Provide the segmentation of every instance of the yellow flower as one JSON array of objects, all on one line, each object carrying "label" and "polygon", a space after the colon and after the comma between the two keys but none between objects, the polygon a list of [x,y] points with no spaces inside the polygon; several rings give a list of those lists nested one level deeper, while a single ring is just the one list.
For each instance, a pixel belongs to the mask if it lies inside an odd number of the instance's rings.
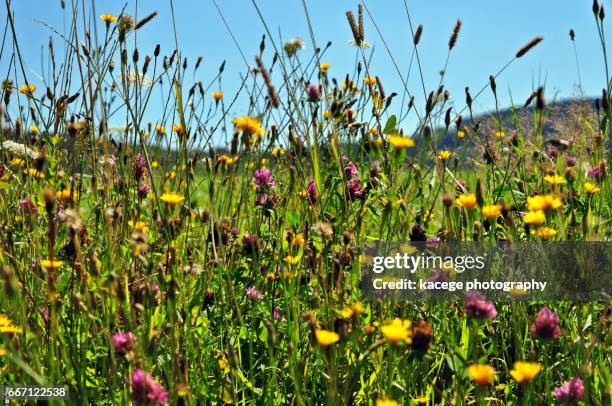
[{"label": "yellow flower", "polygon": [[0,333],[22,333],[22,328],[20,327],[15,326],[11,320],[6,316],[2,314],[0,314]]},{"label": "yellow flower", "polygon": [[494,381],[496,372],[494,368],[489,365],[477,364],[473,364],[468,367],[468,374],[469,378],[475,382],[480,385],[490,385]]},{"label": "yellow flower", "polygon": [[443,160],[447,160],[452,156],[452,152],[447,150],[441,150],[438,155],[438,159]]},{"label": "yellow flower", "polygon": [[538,230],[533,232],[534,233],[542,239],[545,240],[549,239],[553,237],[557,234],[557,230],[544,226],[545,227],[540,227]]},{"label": "yellow flower", "polygon": [[48,270],[53,270],[58,268],[63,265],[63,262],[58,260],[56,260],[44,259],[40,261],[40,265],[44,268]]},{"label": "yellow flower", "polygon": [[556,175],[548,175],[544,177],[544,181],[554,186],[556,186],[560,184],[566,183],[566,181],[564,177],[554,174]]},{"label": "yellow flower", "polygon": [[157,161],[152,161],[151,164],[151,168],[153,168],[154,169],[159,167],[159,162]]},{"label": "yellow flower", "polygon": [[283,148],[281,147],[274,147],[272,151],[272,155],[276,157],[279,157],[285,154],[285,152]]},{"label": "yellow flower", "polygon": [[530,211],[535,211],[539,210],[546,211],[554,210],[562,206],[562,202],[560,198],[556,196],[548,194],[550,195],[538,195],[527,198],[527,206]]},{"label": "yellow flower", "polygon": [[232,120],[232,122],[236,127],[237,130],[242,132],[246,134],[254,134],[260,136],[264,136],[264,131],[261,126],[260,121],[254,118],[247,116],[243,116],[241,117],[237,117]]},{"label": "yellow flower", "polygon": [[594,184],[590,182],[585,182],[584,184],[584,188],[588,195],[589,194],[595,194],[600,192],[600,188],[598,187]]},{"label": "yellow flower", "polygon": [[128,220],[128,225],[134,229],[134,231],[147,233],[149,230],[149,228],[146,222],[140,221],[135,222],[135,224],[132,220]]},{"label": "yellow flower", "polygon": [[522,361],[514,362],[514,366],[510,373],[510,374],[515,381],[520,384],[520,383],[532,381],[539,373],[542,367],[540,363],[535,363]]},{"label": "yellow flower", "polygon": [[214,100],[218,103],[223,97],[223,92],[221,91],[215,91],[212,95]]},{"label": "yellow flower", "polygon": [[6,350],[5,349],[0,347],[0,357],[4,356],[6,354]]},{"label": "yellow flower", "polygon": [[295,235],[291,242],[292,246],[297,247],[299,247],[303,245],[305,241],[303,234],[299,233],[300,234]]},{"label": "yellow flower", "polygon": [[358,302],[356,302],[342,310],[341,314],[343,318],[350,318],[358,316],[363,313],[364,309],[362,304]]},{"label": "yellow flower", "polygon": [[317,342],[321,347],[327,347],[336,343],[339,341],[339,336],[337,333],[323,329],[319,328],[315,330],[315,334]]},{"label": "yellow flower", "polygon": [[29,175],[37,179],[43,179],[45,178],[45,174],[41,171],[38,170],[34,168],[27,168],[29,169],[25,172]]},{"label": "yellow flower", "polygon": [[23,166],[25,162],[24,159],[16,157],[12,159],[11,160],[9,163],[10,165],[19,167]]},{"label": "yellow flower", "polygon": [[429,403],[429,399],[430,399],[429,395],[424,395],[414,398],[413,397],[413,401],[418,404],[425,404]]},{"label": "yellow flower", "polygon": [[165,174],[166,178],[169,178],[167,179],[171,180],[175,179],[176,176],[176,172],[174,171],[170,171]]},{"label": "yellow flower", "polygon": [[523,216],[523,220],[526,224],[535,225],[542,224],[546,221],[546,217],[543,211],[539,210],[535,211],[532,211],[528,212]]},{"label": "yellow flower", "polygon": [[482,213],[485,218],[489,220],[494,220],[501,215],[501,210],[499,205],[485,205],[482,209]]},{"label": "yellow flower", "polygon": [[505,133],[502,131],[495,131],[493,134],[494,137],[502,139],[505,137]]},{"label": "yellow flower", "polygon": [[37,125],[34,125],[30,126],[30,131],[35,134],[38,134],[40,131],[38,126]]},{"label": "yellow flower", "polygon": [[285,262],[290,265],[295,265],[299,263],[300,259],[298,256],[286,256],[284,259]]},{"label": "yellow flower", "polygon": [[463,139],[465,137],[466,133],[464,130],[458,130],[456,135],[457,135],[458,138]]},{"label": "yellow flower", "polygon": [[325,73],[330,68],[330,64],[328,63],[321,63],[320,66],[320,70]]},{"label": "yellow flower", "polygon": [[411,329],[410,331],[411,322],[408,320],[402,320],[396,317],[392,322],[382,327],[381,326],[381,331],[388,342],[393,345],[397,345],[400,341],[401,342],[411,343]]},{"label": "yellow flower", "polygon": [[60,191],[56,192],[56,199],[62,202],[65,202],[69,200],[76,201],[78,197],[78,193],[75,191],[71,191],[73,190],[67,188]]},{"label": "yellow flower", "polygon": [[343,90],[351,90],[355,89],[355,85],[353,81],[345,79],[343,82],[342,87]]},{"label": "yellow flower", "polygon": [[182,136],[186,135],[186,132],[182,124],[181,123],[177,123],[172,125],[172,129],[178,136]]},{"label": "yellow flower", "polygon": [[366,76],[363,81],[364,81],[364,84],[369,85],[373,85],[377,83],[376,77],[372,76]]},{"label": "yellow flower", "polygon": [[108,24],[117,21],[117,17],[112,14],[108,13],[107,14],[103,14],[100,16],[101,20]]},{"label": "yellow flower", "polygon": [[37,88],[36,87],[35,85],[31,84],[26,84],[22,86],[21,85],[20,92],[23,94],[27,96],[32,97]]},{"label": "yellow flower", "polygon": [[167,193],[163,193],[160,197],[160,200],[171,206],[174,206],[180,203],[184,200],[184,196],[178,193],[174,192],[165,192]]},{"label": "yellow flower", "polygon": [[473,208],[477,205],[477,201],[476,196],[473,192],[469,194],[465,194],[461,195],[456,199],[456,203],[460,206],[466,208]]},{"label": "yellow flower", "polygon": [[389,137],[389,141],[394,148],[396,149],[400,149],[412,147],[415,145],[413,138],[409,137],[405,137],[401,135],[393,135]]},{"label": "yellow flower", "polygon": [[159,124],[157,124],[155,128],[157,134],[160,135],[165,135],[166,131],[165,127],[163,125]]},{"label": "yellow flower", "polygon": [[377,399],[376,402],[376,406],[397,406],[401,405],[397,402],[393,400],[384,398],[385,399]]}]

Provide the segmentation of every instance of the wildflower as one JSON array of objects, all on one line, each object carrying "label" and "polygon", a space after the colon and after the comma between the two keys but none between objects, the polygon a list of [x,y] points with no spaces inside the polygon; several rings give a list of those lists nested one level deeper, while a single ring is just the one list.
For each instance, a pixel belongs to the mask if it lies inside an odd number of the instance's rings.
[{"label": "wildflower", "polygon": [[58,268],[62,266],[63,262],[58,260],[44,259],[40,261],[40,265],[44,268],[48,270],[53,270]]},{"label": "wildflower", "polygon": [[237,130],[242,132],[248,135],[255,134],[253,135],[263,136],[264,132],[263,128],[261,126],[260,121],[254,118],[247,116],[243,116],[241,117],[237,117],[232,120],[232,122],[236,127]]},{"label": "wildflower", "polygon": [[377,81],[375,76],[365,76],[363,80],[364,84],[369,85],[374,85],[378,82]]},{"label": "wildflower", "polygon": [[465,137],[466,133],[464,130],[458,130],[456,136],[457,134],[457,138],[462,139]]},{"label": "wildflower", "polygon": [[477,201],[476,196],[473,192],[469,194],[463,194],[459,196],[456,200],[457,205],[458,205],[464,208],[469,208],[467,209],[473,208],[477,205]]},{"label": "wildflower", "polygon": [[24,158],[28,157],[34,160],[39,157],[39,153],[29,148],[25,145],[9,140],[7,140],[2,143],[2,148],[14,154]]},{"label": "wildflower", "polygon": [[484,386],[492,384],[495,379],[496,372],[494,368],[489,365],[483,364],[473,364],[468,367],[468,374],[469,378],[478,384]]},{"label": "wildflower", "polygon": [[565,381],[562,385],[558,387],[553,390],[553,395],[556,400],[566,403],[572,403],[577,404],[583,398],[584,394],[584,384],[582,380],[578,378],[572,378],[571,380]]},{"label": "wildflower", "polygon": [[298,37],[294,37],[288,41],[284,44],[284,49],[288,57],[292,57],[300,50],[305,48],[305,44],[303,40],[302,39]]},{"label": "wildflower", "polygon": [[392,146],[397,150],[401,150],[400,149],[413,147],[415,144],[413,138],[409,137],[405,137],[401,135],[393,135],[389,137],[389,141]]},{"label": "wildflower", "polygon": [[172,129],[177,135],[182,137],[186,135],[186,131],[182,124],[181,123],[177,123],[172,125]]},{"label": "wildflower", "polygon": [[546,307],[542,307],[537,315],[534,323],[531,327],[530,331],[532,335],[545,339],[555,339],[560,336],[559,319],[559,315]]},{"label": "wildflower", "polygon": [[261,299],[264,297],[263,293],[253,287],[249,287],[246,291],[246,294],[245,294],[248,299],[253,301]]},{"label": "wildflower", "polygon": [[525,213],[523,217],[523,222],[524,220],[525,224],[536,225],[542,224],[546,221],[546,217],[543,211],[539,210],[535,211],[532,211]]},{"label": "wildflower", "polygon": [[269,169],[257,169],[254,173],[252,180],[256,187],[258,191],[270,189],[275,186],[275,182],[271,172]]},{"label": "wildflower", "polygon": [[433,338],[433,331],[431,325],[425,320],[421,320],[418,324],[412,327],[412,349],[419,351],[428,351],[431,345]]},{"label": "wildflower", "polygon": [[284,262],[290,265],[295,265],[299,263],[300,259],[298,256],[287,256],[284,258]]},{"label": "wildflower", "polygon": [[401,342],[411,343],[411,329],[410,331],[411,322],[408,320],[403,320],[399,318],[395,318],[395,319],[385,326],[381,327],[381,331],[386,339],[390,344],[395,346]]},{"label": "wildflower", "polygon": [[380,398],[376,400],[376,406],[398,406],[401,405],[397,402],[393,400],[386,398],[380,399]]},{"label": "wildflower", "polygon": [[573,156],[568,156],[566,162],[568,167],[572,167],[576,166],[577,162],[577,158]]},{"label": "wildflower", "polygon": [[358,170],[356,166],[356,165],[351,162],[350,162],[345,166],[344,171],[345,175],[347,179],[351,179],[358,175]]},{"label": "wildflower", "polygon": [[495,131],[493,134],[494,137],[497,138],[502,139],[504,138],[506,134],[502,131]]},{"label": "wildflower", "polygon": [[151,87],[153,83],[146,74],[135,71],[129,70],[125,72],[125,79],[128,84],[134,86]]},{"label": "wildflower", "polygon": [[312,179],[310,179],[307,185],[306,191],[306,195],[309,203],[311,205],[313,205],[318,201],[319,197],[317,189],[316,182]]},{"label": "wildflower", "polygon": [[41,171],[38,170],[34,168],[29,168],[24,172],[36,179],[43,179],[45,178],[45,174]]},{"label": "wildflower", "polygon": [[438,159],[443,160],[447,160],[452,156],[452,152],[447,150],[443,150],[438,153]]},{"label": "wildflower", "polygon": [[31,125],[30,127],[30,131],[35,134],[38,134],[40,131],[39,127],[36,125]]},{"label": "wildflower", "polygon": [[532,381],[539,373],[541,369],[541,364],[534,362],[519,361],[514,363],[513,369],[510,372],[510,374],[515,381],[520,384],[520,383]]},{"label": "wildflower", "polygon": [[317,328],[315,331],[315,335],[317,343],[322,347],[327,347],[333,345],[339,341],[339,335],[332,331],[324,330],[326,329]]},{"label": "wildflower", "polygon": [[308,100],[311,102],[315,102],[319,100],[321,95],[320,88],[321,87],[317,84],[310,84],[307,86],[307,90]]},{"label": "wildflower", "polygon": [[223,92],[221,91],[214,91],[212,95],[216,103],[220,103],[219,102],[223,97]]},{"label": "wildflower", "polygon": [[138,187],[138,193],[140,197],[145,197],[149,194],[151,190],[151,186],[147,183],[140,183]]},{"label": "wildflower", "polygon": [[165,127],[163,125],[159,124],[158,123],[155,127],[156,133],[161,136],[165,135],[166,131]]},{"label": "wildflower", "polygon": [[361,186],[361,180],[358,178],[354,178],[348,182],[347,187],[350,199],[353,201],[361,199],[365,197],[365,193],[366,193],[365,189]]},{"label": "wildflower", "polygon": [[362,304],[358,302],[356,302],[343,309],[341,313],[342,317],[347,318],[355,318],[361,314],[363,313],[364,309]]},{"label": "wildflower", "polygon": [[482,207],[482,213],[485,218],[489,220],[494,220],[498,218],[501,214],[501,207],[498,205],[486,205]]},{"label": "wildflower", "polygon": [[35,85],[31,84],[25,84],[20,87],[20,93],[21,93],[29,97],[33,97],[33,95],[37,88]]},{"label": "wildflower", "polygon": [[132,174],[135,180],[142,180],[146,175],[146,159],[140,154],[138,154],[134,159],[134,166],[132,172]]},{"label": "wildflower", "polygon": [[111,339],[114,348],[117,353],[121,354],[125,354],[135,348],[136,344],[136,337],[133,333],[129,332],[125,333],[120,331],[113,335]]},{"label": "wildflower", "polygon": [[272,151],[272,155],[278,158],[285,154],[285,150],[281,147],[274,147]]},{"label": "wildflower", "polygon": [[23,329],[21,327],[15,326],[11,320],[5,315],[4,314],[0,314],[0,333],[6,333],[10,334],[17,333],[17,334],[22,333]]},{"label": "wildflower", "polygon": [[294,247],[301,247],[304,243],[305,242],[303,234],[299,233],[300,234],[294,235],[296,236],[292,239],[291,244]]},{"label": "wildflower", "polygon": [[128,224],[134,231],[139,232],[147,233],[149,230],[147,223],[143,221],[139,221],[135,222],[129,219]]},{"label": "wildflower", "polygon": [[275,210],[279,202],[279,198],[276,194],[272,193],[269,194],[263,193],[257,195],[255,205],[263,208],[269,211]]},{"label": "wildflower", "polygon": [[321,72],[326,73],[330,67],[330,64],[328,63],[321,63],[319,67]]},{"label": "wildflower", "polygon": [[138,368],[133,371],[131,378],[132,398],[134,404],[139,405],[149,404],[160,405],[169,402],[169,397],[168,393],[162,385],[155,381],[153,377],[149,373],[145,373],[142,369]]},{"label": "wildflower", "polygon": [[56,193],[56,198],[57,200],[63,202],[70,201],[76,201],[78,197],[78,196],[77,192],[67,188]]},{"label": "wildflower", "polygon": [[21,158],[15,157],[8,163],[12,166],[20,167],[24,166],[25,162],[25,160]]},{"label": "wildflower", "polygon": [[117,21],[117,17],[112,14],[108,13],[107,14],[103,14],[100,16],[101,20],[105,22],[107,26],[116,21]]},{"label": "wildflower", "polygon": [[21,199],[19,202],[19,206],[21,210],[25,213],[36,214],[37,212],[37,208],[34,204],[28,197]]},{"label": "wildflower", "polygon": [[497,314],[496,308],[492,302],[488,300],[479,292],[472,291],[467,293],[465,303],[465,313],[470,317],[492,320],[496,318]]},{"label": "wildflower", "polygon": [[550,195],[538,195],[527,198],[527,206],[530,211],[535,211],[539,210],[546,211],[554,210],[562,206],[562,202],[560,198],[556,196],[548,194]]},{"label": "wildflower", "polygon": [[596,185],[588,181],[584,183],[584,190],[590,195],[596,194],[600,192],[600,188],[596,186]]},{"label": "wildflower", "polygon": [[184,196],[178,193],[174,192],[165,192],[167,193],[163,193],[160,197],[160,200],[171,206],[174,206],[180,203],[184,200]]},{"label": "wildflower", "polygon": [[151,168],[153,168],[154,169],[159,167],[160,165],[158,161],[152,161],[151,164]]},{"label": "wildflower", "polygon": [[535,234],[543,240],[547,240],[553,237],[557,234],[557,230],[544,226],[545,227],[541,227],[537,230],[532,233]]},{"label": "wildflower", "polygon": [[125,14],[121,14],[118,18],[117,20],[117,24],[119,28],[120,32],[124,37],[125,33],[130,31],[134,28],[135,24],[135,22],[134,18],[130,16]]},{"label": "wildflower", "polygon": [[587,175],[588,177],[597,181],[601,181],[603,179],[604,175],[604,170],[599,165],[588,170]]},{"label": "wildflower", "polygon": [[552,185],[553,186],[555,186],[566,183],[566,181],[564,177],[554,174],[556,175],[548,175],[544,177],[544,181]]}]

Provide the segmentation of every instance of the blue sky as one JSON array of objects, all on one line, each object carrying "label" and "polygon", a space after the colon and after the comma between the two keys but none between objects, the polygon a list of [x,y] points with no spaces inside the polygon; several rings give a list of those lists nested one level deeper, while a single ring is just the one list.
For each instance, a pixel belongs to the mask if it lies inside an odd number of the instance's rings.
[{"label": "blue sky", "polygon": [[[494,73],[507,62],[522,45],[538,34],[546,38],[535,50],[513,64],[497,81],[502,106],[510,103],[510,90],[516,103],[522,103],[537,85],[545,82],[549,100],[555,94],[561,98],[577,96],[578,79],[573,49],[568,34],[570,28],[575,29],[583,88],[587,96],[599,95],[605,84],[603,60],[589,1],[561,0],[525,0],[503,1],[479,0],[408,0],[413,25],[424,24],[424,33],[419,47],[427,91],[435,90],[446,54],[448,39],[456,19],[461,18],[463,25],[457,45],[451,56],[445,82],[459,109],[464,105],[464,87],[469,86],[474,92],[487,82],[489,74]],[[221,62],[227,60],[223,83],[227,95],[236,86],[245,64],[210,0],[174,0],[179,44],[192,67],[196,57],[202,55],[204,60],[197,78],[207,84],[215,74]],[[352,34],[346,22],[345,10],[358,8],[356,0],[306,0],[319,47],[332,40],[333,45],[323,59],[331,64],[330,75],[340,78],[354,66],[355,48],[348,44]],[[62,32],[67,25],[57,0],[13,0],[19,40],[26,59],[26,70],[30,73],[40,72],[40,51],[45,48],[51,33],[47,27],[33,20],[42,20]],[[366,0],[366,4],[380,28],[402,71],[407,69],[412,47],[403,0]],[[133,14],[138,3],[138,15],[142,17],[153,11],[160,13],[157,18],[137,33],[141,55],[152,54],[155,44],[160,42],[163,54],[170,53],[174,48],[169,0],[129,0],[125,12]],[[264,29],[250,0],[216,0],[250,64],[257,52]],[[286,40],[297,35],[306,41],[308,52],[313,49],[300,0],[256,0],[272,32]],[[400,81],[379,36],[366,14],[365,23],[366,40],[375,46],[371,71],[382,78],[387,93],[400,90]],[[105,13],[119,13],[127,1],[107,0],[84,0],[88,9],[94,4],[96,16]],[[488,92],[475,103],[476,111],[489,111],[493,105]],[[409,83],[413,93],[423,96],[419,78],[414,70]],[[0,63],[2,77],[6,74],[7,58],[3,57]],[[245,103],[236,105],[236,113],[244,113]],[[266,58],[270,61],[272,48],[268,42]],[[599,1],[609,8],[609,1]],[[57,47],[62,42],[55,37]]]}]

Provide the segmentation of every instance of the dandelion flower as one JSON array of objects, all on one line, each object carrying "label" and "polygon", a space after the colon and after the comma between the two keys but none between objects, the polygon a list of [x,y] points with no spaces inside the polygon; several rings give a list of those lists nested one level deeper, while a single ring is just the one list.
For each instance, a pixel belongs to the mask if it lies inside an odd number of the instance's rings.
[{"label": "dandelion flower", "polygon": [[363,313],[364,309],[362,304],[358,302],[356,302],[349,306],[348,306],[342,310],[341,314],[343,318],[352,318],[358,316]]},{"label": "dandelion flower", "polygon": [[443,160],[447,160],[452,156],[452,152],[447,150],[443,150],[438,153],[438,159]]},{"label": "dandelion flower", "polygon": [[405,137],[401,135],[393,135],[389,137],[389,141],[392,146],[397,150],[405,148],[413,147],[415,144],[414,139],[410,137]]},{"label": "dandelion flower", "polygon": [[4,314],[0,314],[0,333],[22,333],[22,328],[14,325],[12,321],[5,315]]},{"label": "dandelion flower", "polygon": [[321,63],[319,69],[320,67],[320,71],[324,73],[327,72],[331,65],[328,63]]},{"label": "dandelion flower", "polygon": [[212,96],[216,103],[218,103],[223,97],[223,92],[221,91],[217,91],[213,92]]},{"label": "dandelion flower", "polygon": [[339,341],[339,336],[337,333],[323,329],[319,328],[315,330],[315,334],[317,342],[321,347],[327,347],[333,345]]},{"label": "dandelion flower", "polygon": [[180,203],[185,199],[184,196],[178,193],[174,192],[165,192],[167,193],[164,193],[160,196],[160,200],[171,206],[174,206]]},{"label": "dandelion flower", "polygon": [[536,225],[542,224],[546,221],[546,217],[543,211],[541,210],[537,210],[535,211],[530,211],[526,213],[523,217],[523,222],[524,220],[525,224]]},{"label": "dandelion flower", "polygon": [[157,124],[155,128],[156,133],[159,135],[165,135],[166,131],[165,127],[162,125],[161,124]]},{"label": "dandelion flower", "polygon": [[534,231],[534,235],[535,234],[543,240],[547,240],[553,237],[557,234],[557,230],[544,226],[545,227],[541,227],[536,231]]},{"label": "dandelion flower", "polygon": [[585,182],[584,185],[584,190],[585,190],[587,194],[591,195],[596,194],[600,192],[600,188],[596,185],[590,182]]},{"label": "dandelion flower", "polygon": [[260,121],[254,118],[247,116],[243,116],[241,117],[237,117],[232,120],[232,122],[236,127],[237,130],[244,133],[249,135],[254,134],[259,136],[263,136],[264,132],[263,128],[261,126]]},{"label": "dandelion flower", "polygon": [[477,201],[476,196],[473,192],[469,194],[464,194],[459,196],[456,200],[457,205],[458,205],[464,208],[469,208],[467,209],[473,208],[477,205]]},{"label": "dandelion flower", "polygon": [[107,25],[117,21],[117,17],[112,14],[108,13],[104,14],[103,13],[100,17],[102,21],[104,21]]},{"label": "dandelion flower", "polygon": [[27,96],[32,97],[37,88],[35,85],[31,84],[26,84],[20,87],[20,93],[21,93]]},{"label": "dandelion flower", "polygon": [[172,125],[172,129],[178,136],[182,136],[181,137],[186,135],[186,132],[182,124],[181,123],[177,123]]},{"label": "dandelion flower", "polygon": [[403,320],[399,318],[395,318],[395,319],[385,326],[381,327],[381,331],[388,342],[392,345],[396,345],[402,342],[411,343],[411,329],[410,331],[411,322],[408,320]]},{"label": "dandelion flower", "polygon": [[142,221],[137,221],[135,222],[129,219],[128,224],[134,231],[139,232],[147,233],[149,230],[149,228],[146,222]]},{"label": "dandelion flower", "polygon": [[381,399],[377,399],[376,402],[376,406],[398,406],[401,405],[397,402],[393,400],[385,398]]},{"label": "dandelion flower", "polygon": [[541,364],[536,362],[531,362],[519,361],[514,363],[514,367],[510,372],[510,374],[515,381],[520,384],[520,383],[532,381],[538,375],[542,368]]},{"label": "dandelion flower", "polygon": [[566,181],[564,177],[554,174],[556,175],[548,175],[544,177],[544,181],[552,185],[553,186],[555,186],[566,183]]},{"label": "dandelion flower", "polygon": [[456,136],[458,137],[456,138],[463,139],[465,137],[466,133],[464,130],[458,130]]},{"label": "dandelion flower", "polygon": [[62,201],[60,202],[72,201],[76,201],[78,197],[78,193],[68,188],[62,190],[57,192],[56,195],[57,200]]},{"label": "dandelion flower", "polygon": [[36,125],[31,125],[30,127],[30,131],[35,134],[38,134],[40,131],[39,127]]},{"label": "dandelion flower", "polygon": [[494,220],[500,216],[501,214],[501,209],[499,205],[485,205],[482,209],[482,213],[485,218],[489,220]]},{"label": "dandelion flower", "polygon": [[298,256],[286,256],[284,259],[285,262],[290,265],[295,265],[299,263],[300,259]]},{"label": "dandelion flower", "polygon": [[556,196],[548,194],[550,195],[538,195],[527,198],[527,206],[529,210],[538,210],[547,211],[554,210],[562,206],[562,202],[560,198]]},{"label": "dandelion flower", "polygon": [[374,85],[378,82],[377,81],[375,76],[366,76],[363,80],[364,84],[369,85]]},{"label": "dandelion flower", "polygon": [[502,131],[495,131],[493,134],[494,137],[497,138],[502,139],[504,138],[506,134]]},{"label": "dandelion flower", "polygon": [[494,368],[489,365],[483,364],[473,364],[468,367],[468,374],[469,378],[478,384],[482,386],[488,385],[492,384],[495,379],[496,372]]},{"label": "dandelion flower", "polygon": [[274,147],[272,151],[272,155],[276,157],[280,157],[285,154],[285,150],[281,147]]},{"label": "dandelion flower", "polygon": [[59,260],[44,259],[40,261],[40,265],[44,268],[48,270],[53,270],[58,268],[62,266],[63,262]]}]

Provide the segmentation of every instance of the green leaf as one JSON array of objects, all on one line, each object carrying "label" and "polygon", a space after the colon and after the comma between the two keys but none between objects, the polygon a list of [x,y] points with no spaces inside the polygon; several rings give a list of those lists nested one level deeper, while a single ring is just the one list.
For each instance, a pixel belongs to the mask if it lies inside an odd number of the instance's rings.
[{"label": "green leaf", "polygon": [[390,116],[385,125],[383,133],[386,134],[391,134],[397,131],[396,130],[397,119],[395,115],[391,115],[393,116]]}]

